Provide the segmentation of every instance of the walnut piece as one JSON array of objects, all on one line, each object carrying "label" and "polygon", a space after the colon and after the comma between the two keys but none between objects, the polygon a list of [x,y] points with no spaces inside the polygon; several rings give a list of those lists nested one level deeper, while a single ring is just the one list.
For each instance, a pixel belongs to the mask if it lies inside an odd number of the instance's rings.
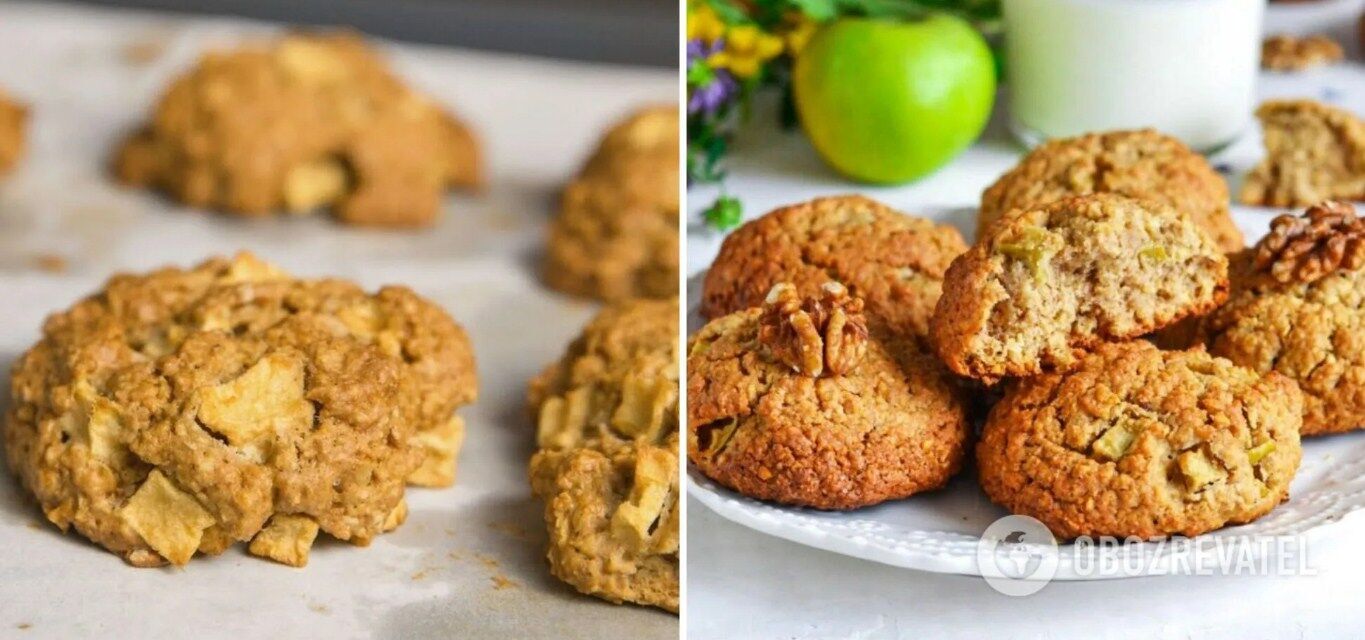
[{"label": "walnut piece", "polygon": [[1309,207],[1303,216],[1282,215],[1272,220],[1270,233],[1258,244],[1255,256],[1255,267],[1268,272],[1277,281],[1283,283],[1310,283],[1340,269],[1353,270],[1365,266],[1365,221],[1358,217],[1350,204],[1337,201],[1328,201]]},{"label": "walnut piece", "polygon": [[1281,34],[1267,38],[1262,45],[1262,68],[1280,71],[1294,71],[1306,69],[1314,66],[1333,63],[1343,59],[1344,51],[1340,44],[1329,37],[1321,34],[1299,37]]},{"label": "walnut piece", "polygon": [[823,374],[840,375],[848,373],[860,362],[865,352],[868,335],[862,300],[850,296],[846,286],[830,281],[824,285],[818,297],[801,298],[792,284],[780,283],[773,287],[765,300],[759,326],[759,342],[767,348],[772,358],[788,365],[796,372],[815,378]]}]

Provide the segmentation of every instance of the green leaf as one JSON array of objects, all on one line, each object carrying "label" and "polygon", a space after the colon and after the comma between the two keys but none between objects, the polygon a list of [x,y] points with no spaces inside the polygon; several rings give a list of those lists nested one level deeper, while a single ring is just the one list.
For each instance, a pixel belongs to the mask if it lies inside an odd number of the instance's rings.
[{"label": "green leaf", "polygon": [[706,222],[715,229],[726,231],[739,225],[742,219],[743,213],[742,205],[738,199],[731,196],[721,195],[703,214]]},{"label": "green leaf", "polygon": [[750,18],[743,6],[732,0],[706,0],[721,20],[727,24],[745,24],[751,22]]},{"label": "green leaf", "polygon": [[837,0],[790,0],[791,4],[795,6],[802,12],[813,20],[822,22],[836,17],[839,11]]},{"label": "green leaf", "polygon": [[715,74],[713,69],[703,60],[698,60],[690,64],[687,70],[687,83],[689,87],[704,87],[710,85],[715,79]]}]

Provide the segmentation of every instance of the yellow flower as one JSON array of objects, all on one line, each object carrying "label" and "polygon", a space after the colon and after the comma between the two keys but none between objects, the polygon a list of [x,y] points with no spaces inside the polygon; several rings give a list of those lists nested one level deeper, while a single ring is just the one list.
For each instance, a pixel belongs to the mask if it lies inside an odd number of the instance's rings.
[{"label": "yellow flower", "polygon": [[687,40],[700,40],[708,44],[712,43],[723,36],[725,32],[725,24],[710,5],[702,1],[689,2],[687,21]]},{"label": "yellow flower", "polygon": [[751,77],[759,73],[764,63],[781,54],[784,46],[781,38],[764,32],[754,25],[737,25],[731,27],[725,34],[725,45],[723,50],[711,56],[707,62],[714,68],[726,68],[737,77],[744,78]]},{"label": "yellow flower", "polygon": [[783,36],[788,54],[793,58],[799,55],[819,27],[818,23],[799,11],[787,14],[784,20],[784,31]]}]

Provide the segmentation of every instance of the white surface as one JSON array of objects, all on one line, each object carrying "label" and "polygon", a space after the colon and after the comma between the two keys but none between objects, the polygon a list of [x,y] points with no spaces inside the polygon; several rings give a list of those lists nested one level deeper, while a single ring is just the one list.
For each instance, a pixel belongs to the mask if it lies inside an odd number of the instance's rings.
[{"label": "white surface", "polygon": [[[1365,563],[1357,542],[1365,531],[1365,517],[1358,512],[1307,536],[1309,562],[1318,575],[1290,577],[1226,576],[1171,576],[1082,583],[1054,582],[1032,597],[1010,598],[993,592],[980,578],[907,571],[794,544],[729,522],[691,497],[688,521],[688,632],[692,638],[841,638],[1017,637],[1024,638],[1235,638],[1358,637],[1365,615],[1356,597]],[[834,193],[863,192],[904,210],[949,221],[970,234],[980,191],[1016,161],[1020,150],[1007,136],[999,113],[981,141],[954,162],[926,180],[908,186],[872,188],[844,181],[826,169],[799,133],[780,131],[763,116],[738,139],[728,191],[742,198],[748,219],[783,204]],[[1303,96],[1325,99],[1365,115],[1365,68],[1358,61],[1299,74],[1261,76],[1260,96]],[[1267,31],[1332,33],[1355,53],[1353,20],[1365,5],[1361,0],[1334,0],[1299,6],[1272,6],[1267,15]],[[698,210],[709,203],[717,191],[706,187],[689,192],[688,271],[695,275],[712,260],[723,236],[697,226]],[[1213,161],[1226,167],[1235,193],[1241,175],[1260,155],[1258,135],[1251,131]],[[1250,239],[1260,237],[1274,211],[1236,207]],[[1359,434],[1308,445],[1308,450],[1340,446],[1334,441],[1361,442]]]},{"label": "white surface", "polygon": [[[22,170],[0,185],[0,372],[37,337],[42,319],[97,287],[115,269],[141,270],[168,263],[189,264],[212,254],[249,249],[303,276],[348,276],[371,288],[389,282],[408,284],[447,308],[470,332],[478,359],[482,391],[478,404],[462,410],[469,428],[456,487],[446,490],[410,490],[408,523],[364,549],[320,541],[306,569],[293,569],[251,557],[238,547],[216,558],[199,558],[183,569],[135,569],[74,535],[59,535],[5,472],[0,481],[0,637],[93,637],[141,638],[425,637],[676,638],[677,617],[654,610],[615,606],[574,592],[549,576],[543,558],[543,525],[524,478],[532,431],[523,409],[525,381],[559,354],[594,308],[547,292],[534,278],[539,248],[554,194],[610,121],[638,103],[674,99],[677,89],[673,74],[406,46],[387,46],[399,71],[471,120],[483,138],[491,161],[490,191],[482,196],[453,195],[441,224],[426,232],[384,232],[344,228],[324,217],[246,221],[181,209],[155,195],[123,190],[108,182],[102,168],[115,140],[141,117],[166,80],[211,43],[228,43],[261,26],[225,21],[198,21],[79,8],[0,4],[0,84],[33,107],[31,153]],[[58,254],[71,261],[66,274],[48,274],[31,268],[35,255]],[[130,64],[127,47],[148,42],[164,48],[164,55],[147,65]],[[516,584],[495,590],[495,576]]]}]

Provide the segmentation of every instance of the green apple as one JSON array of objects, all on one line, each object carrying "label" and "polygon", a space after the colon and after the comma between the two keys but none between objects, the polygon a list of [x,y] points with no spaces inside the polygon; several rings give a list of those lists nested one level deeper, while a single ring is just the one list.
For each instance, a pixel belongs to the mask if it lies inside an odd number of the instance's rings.
[{"label": "green apple", "polygon": [[993,55],[981,35],[966,21],[944,14],[935,14],[919,19],[903,21],[847,17],[830,23],[817,32],[796,60],[793,78],[794,99],[805,132],[821,156],[837,171],[856,180],[875,183],[899,183],[922,177],[943,165],[973,142],[986,125],[994,100],[996,85]]}]

